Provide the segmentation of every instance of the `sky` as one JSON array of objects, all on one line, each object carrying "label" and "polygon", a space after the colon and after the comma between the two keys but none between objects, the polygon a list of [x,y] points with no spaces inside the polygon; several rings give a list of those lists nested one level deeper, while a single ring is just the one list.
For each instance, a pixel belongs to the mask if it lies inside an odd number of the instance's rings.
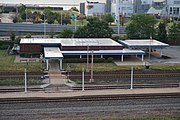
[{"label": "sky", "polygon": [[[27,4],[61,4],[68,3],[66,4],[74,3],[79,4],[80,2],[84,2],[87,0],[0,0],[0,3],[13,4],[20,4],[18,3]],[[105,3],[107,1],[105,0],[88,0],[90,1],[94,1],[92,2],[96,1]]]}]

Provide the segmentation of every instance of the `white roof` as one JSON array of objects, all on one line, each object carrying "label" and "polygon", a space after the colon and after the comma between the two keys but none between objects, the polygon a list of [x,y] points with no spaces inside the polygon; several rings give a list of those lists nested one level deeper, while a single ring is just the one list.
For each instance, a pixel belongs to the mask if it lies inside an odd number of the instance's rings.
[{"label": "white roof", "polygon": [[162,13],[162,9],[156,9],[153,7],[151,7],[147,12],[147,14],[161,14]]},{"label": "white roof", "polygon": [[63,57],[62,53],[58,47],[45,47],[44,50],[44,56],[46,59],[50,58],[54,58],[63,59]]},{"label": "white roof", "polygon": [[55,38],[57,39],[51,38],[53,39],[49,38],[23,38],[22,40],[21,38],[20,44],[30,44],[28,43],[33,44],[54,44],[59,43],[60,45],[60,42],[62,46],[89,46],[87,45],[92,46],[122,46],[122,45],[115,41],[109,38]]},{"label": "white roof", "polygon": [[169,45],[153,39],[143,39],[145,40],[141,39],[143,40],[131,40],[119,41],[129,46],[169,46]]}]

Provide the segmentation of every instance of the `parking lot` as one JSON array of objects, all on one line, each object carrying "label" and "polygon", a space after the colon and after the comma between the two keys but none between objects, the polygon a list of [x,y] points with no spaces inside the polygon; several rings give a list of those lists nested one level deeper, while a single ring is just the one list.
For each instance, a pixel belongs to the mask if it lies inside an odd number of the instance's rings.
[{"label": "parking lot", "polygon": [[[165,49],[163,49],[163,56],[165,56],[165,58],[161,58],[153,56],[151,56],[151,60],[150,61],[147,57],[146,60],[147,60],[151,63],[153,64],[154,63],[170,64],[180,63],[180,46],[171,46]],[[160,52],[160,50],[157,50],[157,52]]]}]

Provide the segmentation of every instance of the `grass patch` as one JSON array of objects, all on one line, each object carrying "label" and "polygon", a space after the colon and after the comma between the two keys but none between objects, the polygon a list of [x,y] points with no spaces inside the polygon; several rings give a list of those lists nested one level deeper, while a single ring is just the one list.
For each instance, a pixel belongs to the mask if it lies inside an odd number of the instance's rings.
[{"label": "grass patch", "polygon": [[155,70],[180,70],[180,64],[154,64],[150,66],[150,69]]},{"label": "grass patch", "polygon": [[42,70],[39,68],[41,68],[41,64],[39,63],[31,62],[33,63],[28,63],[28,66],[27,63],[14,63],[15,57],[15,55],[8,55],[6,51],[7,50],[0,50],[0,71],[24,71],[24,70],[26,67],[29,72],[34,71],[38,71]]},{"label": "grass patch", "polygon": [[[94,63],[94,71],[113,71],[126,70],[130,70],[131,68],[131,66],[117,66],[116,64],[112,63]],[[76,72],[82,71],[82,69],[83,67],[86,71],[86,63],[69,63],[71,71],[78,71]],[[134,66],[135,71],[136,70],[139,70],[144,69],[144,66]],[[64,64],[64,68],[66,71],[67,64]],[[89,70],[91,65],[92,64],[89,64]]]}]

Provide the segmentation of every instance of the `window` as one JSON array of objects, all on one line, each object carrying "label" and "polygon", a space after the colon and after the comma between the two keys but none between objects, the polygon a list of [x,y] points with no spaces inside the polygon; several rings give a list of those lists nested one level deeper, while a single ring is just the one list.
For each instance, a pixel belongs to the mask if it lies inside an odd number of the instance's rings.
[{"label": "window", "polygon": [[172,14],[172,7],[170,7],[169,15],[170,14]]}]

